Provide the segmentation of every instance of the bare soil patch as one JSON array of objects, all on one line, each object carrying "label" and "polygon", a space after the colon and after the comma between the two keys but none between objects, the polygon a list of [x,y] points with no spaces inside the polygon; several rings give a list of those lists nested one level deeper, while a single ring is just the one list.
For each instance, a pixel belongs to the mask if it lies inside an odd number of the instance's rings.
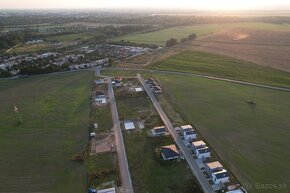
[{"label": "bare soil patch", "polygon": [[106,152],[115,151],[116,144],[115,142],[115,138],[113,134],[108,134],[110,135],[102,136],[104,138],[99,139],[98,138],[93,138],[91,141],[91,154],[94,154]]}]

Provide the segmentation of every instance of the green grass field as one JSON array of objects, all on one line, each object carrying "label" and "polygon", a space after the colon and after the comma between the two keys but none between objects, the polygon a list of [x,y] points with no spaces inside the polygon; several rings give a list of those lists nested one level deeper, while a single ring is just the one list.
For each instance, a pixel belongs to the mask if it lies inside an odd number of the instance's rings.
[{"label": "green grass field", "polygon": [[77,33],[71,34],[55,35],[53,35],[45,38],[48,40],[51,41],[65,42],[78,41],[82,41],[87,40],[95,36],[98,36],[102,34],[98,31],[94,33],[88,32]]},{"label": "green grass field", "polygon": [[[117,154],[115,153],[107,152],[105,153],[100,153],[95,155],[89,156],[85,163],[88,173],[88,184],[90,188],[93,187],[97,189],[109,188],[116,184],[118,186],[120,185],[118,164]],[[112,184],[109,183],[112,182]]]},{"label": "green grass field", "polygon": [[217,24],[199,24],[191,26],[183,26],[173,27],[152,32],[146,33],[135,33],[115,38],[116,41],[124,40],[139,43],[146,43],[155,44],[159,45],[164,46],[166,40],[171,38],[175,38],[179,40],[186,37],[190,34],[194,33],[198,36],[202,36],[210,34],[212,32],[216,32],[221,30],[233,28],[238,27],[255,29],[268,30],[290,30],[290,25],[282,24],[276,24],[253,22],[247,22],[243,23],[239,23]]},{"label": "green grass field", "polygon": [[[290,152],[289,154],[290,143],[289,139],[290,135],[290,105],[289,101],[290,97],[290,92],[275,91],[267,89],[257,88],[237,84],[185,76],[163,75],[159,74],[154,76],[156,76],[170,97],[172,104],[187,122],[196,125],[199,131],[211,147],[217,152],[224,162],[241,182],[248,188],[250,193],[288,193],[290,185]],[[271,184],[277,187],[272,189],[255,188],[255,183],[260,184]],[[255,106],[246,103],[251,100],[255,91]]]},{"label": "green grass field", "polygon": [[257,65],[256,64],[228,57],[204,52],[192,51],[187,51],[150,66],[153,69],[175,71],[184,72],[188,72],[200,74],[204,74],[233,79],[238,80],[275,85],[280,86],[290,87],[290,75],[289,73]]},{"label": "green grass field", "polygon": [[[88,137],[89,115],[89,103],[91,84],[93,73],[84,71],[82,72],[70,73],[55,75],[46,75],[39,77],[32,77],[18,80],[0,81],[0,177],[1,181],[0,186],[0,192],[52,192],[56,193],[73,192],[84,192],[87,186],[85,165],[78,162],[69,161],[73,156],[83,151],[87,144]],[[14,112],[14,104],[18,107],[23,123],[19,125],[17,116]]]}]

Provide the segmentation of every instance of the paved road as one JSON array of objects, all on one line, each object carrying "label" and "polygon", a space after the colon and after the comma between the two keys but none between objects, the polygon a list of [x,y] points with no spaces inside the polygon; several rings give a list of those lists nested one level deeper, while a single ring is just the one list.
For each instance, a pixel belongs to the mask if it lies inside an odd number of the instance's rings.
[{"label": "paved road", "polygon": [[108,78],[108,89],[110,101],[111,110],[112,116],[113,126],[115,134],[115,137],[117,148],[118,159],[120,172],[122,184],[121,188],[121,192],[124,193],[133,193],[133,188],[127,159],[125,148],[123,141],[122,131],[121,130],[119,118],[115,99],[114,94],[111,78]]},{"label": "paved road", "polygon": [[118,70],[128,70],[141,71],[155,73],[171,74],[178,75],[184,75],[198,77],[210,79],[222,81],[234,83],[245,85],[258,87],[270,89],[274,90],[285,91],[290,92],[290,88],[274,86],[262,84],[254,83],[243,81],[236,80],[224,78],[217,77],[213,76],[198,74],[196,74],[188,72],[169,71],[163,70],[152,70],[148,69],[130,68],[109,68],[107,69]]},{"label": "paved road", "polygon": [[205,193],[214,193],[214,192],[211,186],[200,169],[192,156],[189,151],[185,146],[175,130],[171,122],[164,111],[163,110],[156,98],[149,87],[145,84],[144,80],[140,74],[138,74],[138,78],[139,80],[142,84],[149,96],[159,114],[170,133],[174,139],[176,143],[180,149],[186,160],[189,166],[197,178],[203,189]]}]

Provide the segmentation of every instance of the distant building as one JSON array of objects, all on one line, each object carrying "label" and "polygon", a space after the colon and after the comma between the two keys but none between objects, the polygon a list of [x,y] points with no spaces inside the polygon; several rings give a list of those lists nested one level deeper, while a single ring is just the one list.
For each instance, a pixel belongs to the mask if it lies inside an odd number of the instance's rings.
[{"label": "distant building", "polygon": [[171,160],[176,159],[180,157],[180,154],[178,150],[177,149],[176,145],[172,144],[174,145],[162,146],[161,148],[161,152],[160,152],[163,159],[164,160]]},{"label": "distant building", "polygon": [[42,40],[31,40],[33,41],[28,41],[24,43],[27,45],[39,43],[42,43],[44,41]]},{"label": "distant building", "polygon": [[208,147],[204,147],[204,148],[197,149],[196,148],[195,153],[198,159],[204,159],[209,158],[211,157],[211,153],[209,148]]},{"label": "distant building", "polygon": [[228,170],[223,169],[222,171],[217,171],[219,172],[212,173],[212,178],[214,183],[217,184],[225,183],[229,182],[229,175],[227,171]]},{"label": "distant building", "polygon": [[167,131],[165,126],[161,126],[159,127],[154,127],[151,131],[152,135],[155,136],[162,136],[167,134]]}]

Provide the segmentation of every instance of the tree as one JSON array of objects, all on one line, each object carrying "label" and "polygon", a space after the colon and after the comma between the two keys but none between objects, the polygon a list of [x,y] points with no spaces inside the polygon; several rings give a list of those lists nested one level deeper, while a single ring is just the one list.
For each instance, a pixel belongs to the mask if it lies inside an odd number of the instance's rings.
[{"label": "tree", "polygon": [[189,40],[195,40],[196,38],[196,34],[190,34],[188,37]]},{"label": "tree", "polygon": [[182,42],[186,42],[187,40],[187,38],[183,38],[179,41],[182,43]]},{"label": "tree", "polygon": [[165,44],[166,47],[170,47],[176,45],[178,43],[177,39],[173,38],[170,38],[172,39],[167,40]]}]

